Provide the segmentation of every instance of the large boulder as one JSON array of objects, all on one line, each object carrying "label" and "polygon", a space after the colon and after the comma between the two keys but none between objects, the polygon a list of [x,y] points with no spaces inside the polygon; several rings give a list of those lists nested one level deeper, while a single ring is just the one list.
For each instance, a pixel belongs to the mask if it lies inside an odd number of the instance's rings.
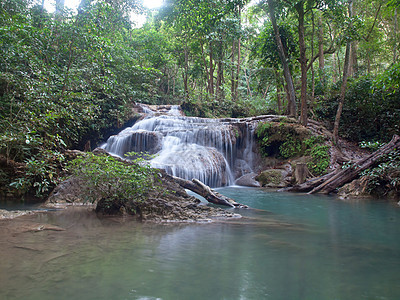
[{"label": "large boulder", "polygon": [[256,178],[258,175],[255,173],[250,173],[242,176],[235,181],[235,184],[240,186],[255,187],[259,187],[261,186],[260,182],[257,181]]},{"label": "large boulder", "polygon": [[269,170],[262,171],[255,179],[259,182],[262,187],[275,188],[279,188],[286,187],[288,184],[287,180],[285,180],[288,173],[286,170],[282,169],[267,169]]},{"label": "large boulder", "polygon": [[43,206],[48,207],[53,207],[70,205],[77,204],[81,205],[84,204],[93,204],[88,202],[81,196],[84,194],[82,190],[84,187],[82,180],[76,177],[71,177],[58,184],[56,187],[51,193]]}]

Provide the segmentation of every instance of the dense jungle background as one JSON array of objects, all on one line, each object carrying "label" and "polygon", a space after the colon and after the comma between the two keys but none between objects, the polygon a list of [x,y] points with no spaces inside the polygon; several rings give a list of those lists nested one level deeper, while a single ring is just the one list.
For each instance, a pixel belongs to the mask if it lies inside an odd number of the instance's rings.
[{"label": "dense jungle background", "polygon": [[[335,141],[340,137],[374,150],[400,132],[400,77],[398,12],[400,1],[368,0],[335,1],[331,0],[273,0],[253,2],[240,0],[167,0],[161,8],[150,10],[135,0],[82,0],[76,10],[68,9],[63,0],[56,0],[51,10],[46,8],[45,1],[33,0],[2,0],[0,6],[0,184],[3,194],[30,194],[44,198],[60,180],[65,160],[64,149],[92,149],[106,137],[133,120],[132,107],[134,103],[159,104],[180,104],[188,116],[213,117],[246,117],[267,114],[291,115],[298,118],[301,124],[307,125],[309,119],[320,121],[333,132]],[[379,169],[369,171],[371,176],[387,177],[394,189],[400,189],[400,155],[398,150],[389,161]],[[138,24],[136,17],[141,14],[146,16],[145,24]]]}]

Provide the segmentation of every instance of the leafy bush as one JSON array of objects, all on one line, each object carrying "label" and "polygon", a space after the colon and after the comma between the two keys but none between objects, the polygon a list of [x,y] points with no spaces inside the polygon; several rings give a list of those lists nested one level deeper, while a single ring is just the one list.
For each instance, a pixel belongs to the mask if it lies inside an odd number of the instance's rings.
[{"label": "leafy bush", "polygon": [[313,175],[318,176],[325,174],[328,168],[330,163],[329,146],[327,145],[316,144],[306,151],[306,154],[310,155],[312,160],[306,164],[309,170]]},{"label": "leafy bush", "polygon": [[279,123],[275,122],[264,122],[259,124],[256,130],[256,135],[260,144],[262,153],[267,156],[271,156],[276,155],[285,159],[301,155],[304,153],[304,147],[303,142],[310,134],[308,130],[299,125],[290,123],[290,119],[283,118]]},{"label": "leafy bush", "polygon": [[[147,162],[143,158],[139,157],[131,161],[123,161],[107,154],[96,155],[92,153],[88,153],[85,155],[77,158],[70,163],[68,167],[72,174],[82,180],[84,184],[84,196],[88,201],[93,202],[100,200],[105,201],[105,207],[109,208],[113,206],[115,202],[121,203],[121,206],[125,206],[129,203],[134,202],[140,202],[145,200],[147,194],[153,186],[154,179],[156,175],[156,169],[151,168]],[[129,156],[135,156],[135,153],[130,153]]]},{"label": "leafy bush", "polygon": [[17,190],[19,194],[23,194],[28,193],[33,194],[37,197],[46,197],[52,189],[60,180],[60,175],[62,168],[62,166],[65,160],[64,155],[56,151],[42,149],[39,153],[25,160],[25,166],[23,172],[23,177],[15,178],[9,185]]},{"label": "leafy bush", "polygon": [[325,174],[330,164],[330,156],[329,152],[330,146],[324,144],[325,140],[323,136],[313,136],[308,139],[306,139],[303,143],[305,149],[305,155],[309,155],[311,157],[311,161],[308,162],[307,165],[308,168],[311,173],[316,176],[320,176]]},{"label": "leafy bush", "polygon": [[[340,125],[340,133],[341,137],[357,142],[382,140],[388,142],[394,134],[400,134],[400,126],[398,121],[400,118],[400,100],[399,102],[400,91],[396,88],[395,82],[390,89],[384,82],[385,76],[382,75],[382,79],[375,81],[370,77],[366,76],[351,80],[347,92]],[[338,102],[338,96],[333,96],[332,98],[322,102],[317,106],[316,113],[319,119],[323,120],[333,127],[333,123],[335,118]],[[388,79],[393,71],[394,66],[386,72]]]},{"label": "leafy bush", "polygon": [[289,124],[285,124],[281,121],[278,125],[273,123],[264,122],[259,124],[256,131],[256,134],[260,144],[263,154],[267,156],[273,155],[277,155],[282,158],[286,159],[298,156],[309,155],[312,159],[306,164],[313,175],[318,176],[325,174],[329,166],[330,162],[329,145],[324,144],[325,140],[323,136],[314,136],[308,137],[309,133],[307,134],[303,131],[296,129]]},{"label": "leafy bush", "polygon": [[395,150],[385,157],[381,159],[382,161],[377,167],[363,171],[362,175],[368,177],[368,191],[379,196],[387,195],[392,190],[396,192],[396,193],[400,193],[400,150]]}]

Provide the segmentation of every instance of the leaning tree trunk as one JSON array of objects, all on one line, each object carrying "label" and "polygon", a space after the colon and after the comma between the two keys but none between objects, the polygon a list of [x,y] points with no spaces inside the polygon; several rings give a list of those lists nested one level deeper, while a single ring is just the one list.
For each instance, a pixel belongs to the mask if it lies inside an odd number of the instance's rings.
[{"label": "leaning tree trunk", "polygon": [[390,142],[375,152],[351,165],[351,167],[344,169],[338,169],[330,173],[315,179],[310,180],[304,183],[285,189],[285,191],[304,192],[309,192],[309,194],[317,193],[318,192],[328,194],[347,183],[348,183],[359,177],[362,172],[370,168],[375,166],[379,163],[380,159],[394,150],[400,148],[400,136],[394,135]]},{"label": "leaning tree trunk", "polygon": [[215,204],[233,207],[236,208],[247,208],[248,206],[238,203],[232,199],[225,196],[213,190],[208,186],[196,179],[192,179],[192,181],[187,180],[173,176],[171,176],[174,180],[176,182],[181,186],[186,189],[188,189],[205,198],[209,202]]}]

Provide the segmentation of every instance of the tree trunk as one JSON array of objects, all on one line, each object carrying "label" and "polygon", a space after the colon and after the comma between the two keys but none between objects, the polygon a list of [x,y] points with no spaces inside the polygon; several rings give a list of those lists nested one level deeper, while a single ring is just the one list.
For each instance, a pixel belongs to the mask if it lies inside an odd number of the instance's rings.
[{"label": "tree trunk", "polygon": [[[342,114],[345,97],[346,90],[349,70],[350,57],[351,45],[351,41],[347,41],[346,46],[345,59],[343,72],[343,76],[340,96],[339,103],[335,119],[333,133],[333,140],[335,144],[338,142],[339,134],[338,135],[341,115]],[[352,1],[350,0],[349,3],[349,16],[352,17]]]},{"label": "tree trunk", "polygon": [[209,93],[213,98],[214,94],[214,70],[215,66],[213,60],[213,53],[212,42],[210,42],[209,49],[209,77],[208,75],[209,81]]},{"label": "tree trunk", "polygon": [[216,91],[216,95],[217,99],[224,99],[224,93],[222,85],[223,85],[224,79],[224,73],[223,62],[220,57],[218,62],[217,69],[217,74]]},{"label": "tree trunk", "polygon": [[308,111],[307,110],[307,62],[306,51],[304,27],[304,14],[305,16],[304,7],[304,2],[302,1],[296,5],[296,9],[298,13],[298,26],[299,44],[300,54],[301,76],[301,107],[300,122],[303,126],[307,126],[308,117],[307,116]]},{"label": "tree trunk", "polygon": [[233,39],[232,45],[231,60],[231,97],[233,101],[237,100],[234,98],[235,94],[235,67],[234,69],[235,61],[235,48],[236,48],[235,44],[235,40]]},{"label": "tree trunk", "polygon": [[323,72],[325,63],[324,58],[324,51],[323,46],[324,48],[323,31],[323,25],[322,18],[323,17],[319,16],[318,23],[319,28],[318,35],[319,56],[319,69],[321,70],[321,74],[325,74]]},{"label": "tree trunk", "polygon": [[332,55],[332,82],[335,83],[337,82],[337,78],[336,73],[337,75],[336,64],[336,55],[334,52]]},{"label": "tree trunk", "polygon": [[[311,108],[312,110],[315,94],[315,80],[314,61],[311,61],[311,69],[312,81],[311,79],[312,85],[311,97],[312,99]],[[313,59],[314,55],[314,45],[315,27],[315,22],[314,13],[312,13],[312,28],[311,47],[311,56]]]},{"label": "tree trunk", "polygon": [[283,68],[284,73],[284,77],[287,84],[288,100],[289,100],[288,107],[288,112],[289,116],[297,117],[297,110],[296,106],[295,91],[292,76],[290,72],[288,61],[283,46],[280,36],[279,30],[276,22],[275,15],[274,4],[272,0],[268,0],[269,13],[271,21],[274,31],[275,39],[277,44],[278,52]]},{"label": "tree trunk", "polygon": [[[282,112],[282,108],[281,91],[282,93],[281,86],[281,82],[278,71],[274,67],[274,71],[276,82],[277,97],[278,113],[281,114]],[[265,96],[264,97],[265,99]]]},{"label": "tree trunk", "polygon": [[358,69],[357,51],[358,46],[357,42],[353,41],[351,44],[351,55],[350,70],[349,74],[353,77],[357,77]]},{"label": "tree trunk", "polygon": [[398,29],[397,12],[397,6],[394,11],[394,38],[393,55],[393,63],[396,63],[397,61],[398,54],[397,53],[397,43]]},{"label": "tree trunk", "polygon": [[204,43],[202,42],[200,42],[200,46],[201,50],[202,58],[204,66],[205,73],[207,78],[206,92],[210,93],[209,87],[210,88],[209,74],[208,67],[205,54],[204,51]]},{"label": "tree trunk", "polygon": [[192,179],[192,181],[187,180],[177,177],[171,176],[174,180],[176,182],[181,186],[186,189],[188,189],[201,196],[205,198],[209,202],[215,204],[227,206],[237,208],[248,208],[248,206],[238,203],[232,199],[225,196],[219,193],[212,189],[208,186],[196,179]]},{"label": "tree trunk", "polygon": [[189,68],[188,59],[188,53],[187,38],[185,38],[184,58],[184,72],[183,77],[184,85],[185,99],[186,101],[189,99],[188,80],[188,72]]},{"label": "tree trunk", "polygon": [[391,141],[372,154],[354,163],[351,167],[344,169],[338,169],[328,174],[308,181],[302,184],[299,184],[289,188],[284,189],[285,191],[302,192],[308,192],[311,194],[319,192],[328,194],[347,183],[357,179],[362,172],[377,165],[382,157],[389,154],[394,150],[400,148],[400,136],[394,135]]},{"label": "tree trunk", "polygon": [[305,182],[307,178],[307,177],[311,175],[308,168],[306,163],[297,163],[295,169],[294,175],[296,184],[301,184]]},{"label": "tree trunk", "polygon": [[395,135],[390,142],[369,156],[365,158],[360,160],[354,164],[350,167],[346,169],[341,170],[332,176],[322,184],[316,187],[308,193],[310,194],[318,192],[325,193],[327,194],[344,185],[345,184],[350,182],[358,177],[360,173],[372,167],[376,166],[380,159],[391,152],[395,149],[400,147],[400,136]]},{"label": "tree trunk", "polygon": [[239,36],[238,41],[238,49],[237,66],[235,82],[235,99],[238,100],[238,94],[239,78],[241,66],[241,39]]}]

